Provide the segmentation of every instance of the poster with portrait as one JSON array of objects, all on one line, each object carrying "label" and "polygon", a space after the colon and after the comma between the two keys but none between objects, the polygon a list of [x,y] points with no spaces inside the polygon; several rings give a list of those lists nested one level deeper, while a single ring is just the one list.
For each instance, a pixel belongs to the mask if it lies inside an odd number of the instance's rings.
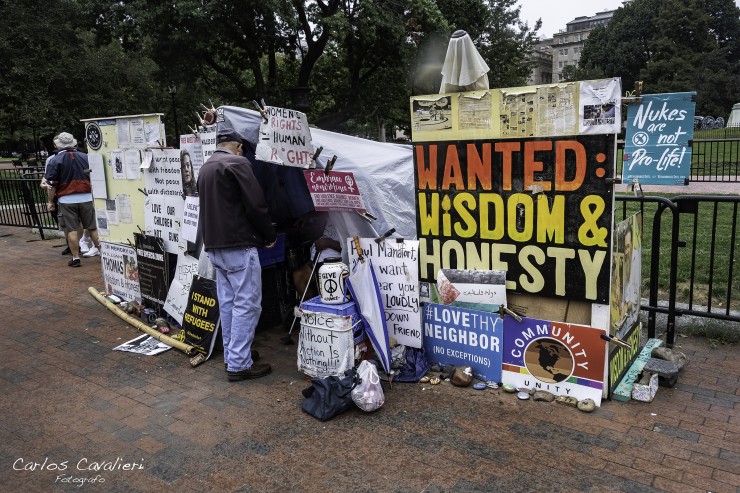
[{"label": "poster with portrait", "polygon": [[612,280],[610,302],[610,335],[622,339],[625,335],[638,321],[641,307],[642,232],[642,214],[638,212],[615,225],[613,234],[612,275]]},{"label": "poster with portrait", "polygon": [[195,196],[197,193],[197,180],[198,174],[204,162],[203,147],[201,141],[201,137],[197,134],[180,135],[180,154],[181,176],[183,183],[183,191],[186,196]]},{"label": "poster with portrait", "polygon": [[110,294],[114,294],[124,300],[133,300],[139,303],[142,301],[140,290],[138,264],[135,249],[129,246],[115,243],[100,241],[101,264],[106,293]]},{"label": "poster with portrait", "polygon": [[579,106],[579,131],[580,135],[591,134],[618,134],[621,129],[621,79],[617,78],[591,81],[582,81],[580,85]]}]

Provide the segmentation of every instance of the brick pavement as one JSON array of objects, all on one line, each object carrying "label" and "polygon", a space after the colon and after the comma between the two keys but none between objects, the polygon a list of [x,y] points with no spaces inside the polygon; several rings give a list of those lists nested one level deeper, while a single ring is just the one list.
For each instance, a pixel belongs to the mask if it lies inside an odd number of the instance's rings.
[{"label": "brick pavement", "polygon": [[[60,253],[62,240],[38,241],[27,229],[0,227],[0,308],[4,346],[0,363],[0,442],[0,491],[48,492],[67,491],[134,492],[492,492],[544,491],[633,492],[737,492],[740,488],[740,365],[735,347],[711,347],[705,339],[681,338],[677,346],[691,358],[674,389],[660,389],[653,404],[606,402],[592,415],[551,403],[524,401],[498,391],[476,391],[443,385],[397,384],[386,391],[386,406],[371,415],[356,409],[323,424],[299,411],[305,382],[296,368],[295,346],[283,346],[279,340],[283,333],[275,329],[258,333],[257,348],[274,369],[268,378],[229,384],[224,377],[222,357],[215,357],[197,368],[190,368],[187,357],[174,349],[153,358],[110,350],[139,333],[109,312],[86,291],[88,286],[101,287],[99,259],[83,259],[83,268],[69,269]],[[94,470],[105,462],[116,463],[130,469]],[[68,479],[93,481],[85,484],[62,482]]]}]

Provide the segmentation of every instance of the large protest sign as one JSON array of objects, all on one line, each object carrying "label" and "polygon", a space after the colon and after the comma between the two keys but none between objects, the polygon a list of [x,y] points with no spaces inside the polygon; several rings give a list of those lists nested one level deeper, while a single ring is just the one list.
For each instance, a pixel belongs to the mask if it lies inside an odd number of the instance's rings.
[{"label": "large protest sign", "polygon": [[179,244],[184,202],[183,195],[183,187],[180,164],[180,150],[164,150],[154,149],[152,165],[144,172],[144,179],[146,195],[144,215],[147,232],[163,240],[167,252],[177,254],[180,250]]},{"label": "large protest sign", "polygon": [[506,317],[504,321],[504,334],[502,371],[502,381],[520,387],[548,391],[556,395],[572,396],[578,399],[592,398],[599,406],[604,388],[606,348],[607,343],[602,337],[604,330],[586,326],[526,318],[519,322],[512,317]]},{"label": "large protest sign", "polygon": [[165,311],[182,325],[183,321],[183,316],[188,303],[188,297],[194,276],[198,274],[198,259],[182,253],[178,255],[176,270],[168,291],[164,307]]},{"label": "large protest sign", "polygon": [[302,310],[301,327],[297,351],[299,370],[311,376],[323,377],[335,375],[341,375],[347,370],[354,366],[354,345],[352,317],[322,312],[315,312]]},{"label": "large protest sign", "polygon": [[139,274],[136,253],[135,249],[129,246],[113,243],[100,241],[101,263],[106,291],[109,294],[114,294],[125,300],[133,300],[141,304],[141,296],[139,284]]},{"label": "large protest sign", "polygon": [[425,355],[430,362],[456,366],[471,366],[475,377],[485,381],[501,382],[503,322],[498,314],[430,303],[424,303],[423,308],[423,326]]},{"label": "large protest sign", "polygon": [[186,309],[183,316],[182,327],[186,344],[190,344],[203,354],[210,356],[215,341],[214,337],[219,319],[219,307],[217,299],[216,281],[195,275],[193,279],[188,296]]},{"label": "large protest sign", "polygon": [[[418,241],[387,239],[380,242],[367,238],[361,238],[360,243],[364,256],[371,260],[381,295],[389,338],[394,338],[402,345],[418,348],[422,347],[421,331],[419,330],[421,318],[419,300],[418,265]],[[351,239],[348,239],[347,248],[352,262],[358,262],[358,257]]]},{"label": "large protest sign", "polygon": [[692,154],[693,124],[695,109],[695,93],[691,92],[642,95],[640,103],[633,103],[628,106],[628,112],[622,175],[623,183],[632,183],[636,181],[642,184],[685,185],[690,175]]},{"label": "large protest sign", "polygon": [[358,185],[351,172],[341,172],[331,171],[327,174],[322,170],[312,169],[303,171],[315,210],[320,211],[352,211],[367,212]]},{"label": "large protest sign", "polygon": [[609,296],[610,236],[612,222],[613,190],[612,184],[615,142],[614,135],[585,136],[502,140],[456,141],[416,144],[414,155],[417,192],[417,228],[419,239],[421,281],[433,282],[439,269],[507,270],[507,289],[519,293],[605,303]]},{"label": "large protest sign", "polygon": [[305,114],[294,110],[275,107],[266,107],[265,112],[268,120],[260,125],[259,138],[256,150],[256,158],[262,161],[302,168],[307,168],[311,165],[313,153],[313,147],[311,143],[311,134]]},{"label": "large protest sign", "polygon": [[150,235],[134,233],[136,253],[139,269],[139,281],[143,305],[157,310],[159,314],[163,315],[163,306],[166,299],[169,283],[169,276],[168,257],[165,253],[163,240]]}]

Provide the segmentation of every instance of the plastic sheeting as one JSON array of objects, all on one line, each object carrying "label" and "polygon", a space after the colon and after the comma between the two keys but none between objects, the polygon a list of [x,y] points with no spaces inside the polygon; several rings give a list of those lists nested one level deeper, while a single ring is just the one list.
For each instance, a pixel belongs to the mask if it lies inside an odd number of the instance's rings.
[{"label": "plastic sheeting", "polygon": [[[355,236],[375,238],[393,228],[397,231],[393,236],[416,240],[415,193],[412,146],[403,144],[381,143],[315,128],[311,128],[311,137],[314,148],[324,147],[317,161],[317,168],[324,169],[328,160],[337,155],[334,170],[353,173],[357,182],[367,209],[377,220],[369,222],[355,212],[330,212],[330,218],[343,239]],[[227,127],[236,130],[251,144],[256,147],[259,128],[262,118],[258,112],[234,106],[223,106],[219,108],[220,115],[217,128]],[[347,248],[343,248],[344,263],[349,263]]]}]

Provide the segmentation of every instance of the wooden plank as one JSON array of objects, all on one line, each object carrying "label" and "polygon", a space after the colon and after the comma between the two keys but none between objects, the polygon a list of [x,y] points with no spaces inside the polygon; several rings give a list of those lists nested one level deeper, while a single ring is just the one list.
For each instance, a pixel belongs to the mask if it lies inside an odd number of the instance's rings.
[{"label": "wooden plank", "polygon": [[629,369],[625,374],[622,380],[616,387],[612,393],[612,399],[619,401],[626,402],[630,400],[634,383],[647,361],[651,358],[651,354],[653,349],[662,345],[662,340],[658,339],[649,339]]}]

